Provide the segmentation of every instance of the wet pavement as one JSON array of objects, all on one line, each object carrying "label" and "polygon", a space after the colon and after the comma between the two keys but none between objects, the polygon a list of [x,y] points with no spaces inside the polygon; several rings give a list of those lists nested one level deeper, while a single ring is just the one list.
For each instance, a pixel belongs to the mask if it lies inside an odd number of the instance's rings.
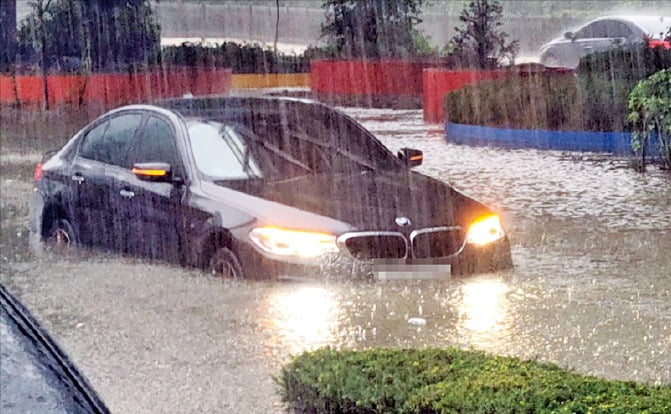
[{"label": "wet pavement", "polygon": [[[360,281],[223,281],[195,271],[102,253],[80,253],[62,257],[28,252],[25,225],[32,169],[39,155],[2,153],[2,249],[0,281],[17,294],[54,335],[115,413],[181,412],[282,412],[273,376],[292,354],[326,345],[351,348],[388,347],[440,347],[453,345],[483,349],[490,352],[554,362],[590,375],[671,384],[671,178],[653,168],[644,176],[627,167],[628,162],[605,155],[480,148],[445,144],[440,126],[424,126],[420,111],[347,109],[394,151],[407,145],[424,151],[426,161],[419,171],[440,178],[500,211],[512,239],[514,271],[441,281],[366,282]],[[424,326],[407,323],[416,316],[427,320]]]}]

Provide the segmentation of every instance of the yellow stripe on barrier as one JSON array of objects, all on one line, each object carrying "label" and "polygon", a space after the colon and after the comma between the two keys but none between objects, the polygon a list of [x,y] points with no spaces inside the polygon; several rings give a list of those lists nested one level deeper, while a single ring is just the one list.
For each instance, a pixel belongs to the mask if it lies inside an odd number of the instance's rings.
[{"label": "yellow stripe on barrier", "polygon": [[231,87],[239,89],[246,88],[261,88],[284,87],[310,87],[310,73],[297,73],[295,74],[233,74],[232,76]]}]

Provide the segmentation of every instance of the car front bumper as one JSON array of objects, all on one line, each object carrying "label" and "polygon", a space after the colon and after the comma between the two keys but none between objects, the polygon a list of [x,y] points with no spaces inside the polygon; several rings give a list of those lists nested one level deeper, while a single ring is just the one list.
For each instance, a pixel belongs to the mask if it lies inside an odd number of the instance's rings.
[{"label": "car front bumper", "polygon": [[439,278],[451,275],[464,275],[505,270],[513,267],[509,241],[506,237],[483,246],[466,244],[459,254],[451,257],[440,257],[425,259],[406,258],[402,259],[390,259],[358,260],[344,252],[326,255],[318,258],[297,260],[293,259],[286,260],[265,256],[256,249],[249,245],[236,246],[236,251],[247,276],[254,278],[285,277],[301,276],[333,279],[352,278],[413,279]]}]

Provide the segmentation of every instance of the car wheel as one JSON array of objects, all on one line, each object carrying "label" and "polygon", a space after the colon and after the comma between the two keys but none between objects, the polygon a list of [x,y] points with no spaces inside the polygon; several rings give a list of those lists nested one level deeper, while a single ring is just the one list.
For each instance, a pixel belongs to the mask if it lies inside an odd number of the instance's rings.
[{"label": "car wheel", "polygon": [[235,254],[228,248],[222,247],[215,252],[210,259],[208,267],[211,273],[225,278],[238,279],[243,278],[244,274],[240,262]]},{"label": "car wheel", "polygon": [[45,243],[48,248],[55,251],[65,251],[74,248],[78,244],[76,235],[72,226],[66,219],[59,219],[54,221],[45,239]]}]

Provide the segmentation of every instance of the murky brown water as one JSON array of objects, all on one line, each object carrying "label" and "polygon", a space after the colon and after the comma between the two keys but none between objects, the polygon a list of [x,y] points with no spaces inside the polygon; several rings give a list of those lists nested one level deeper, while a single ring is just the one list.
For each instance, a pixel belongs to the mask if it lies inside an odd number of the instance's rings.
[{"label": "murky brown water", "polygon": [[[62,258],[47,254],[35,256],[27,252],[25,217],[34,155],[2,154],[2,282],[16,292],[55,335],[115,413],[165,412],[276,412],[282,409],[272,377],[292,354],[322,346],[361,348],[380,346],[407,347],[437,347],[456,345],[552,362],[598,376],[671,384],[671,179],[655,169],[644,175],[633,172],[624,162],[607,156],[519,150],[513,151],[446,145],[439,127],[429,128],[422,123],[420,111],[400,111],[347,109],[394,150],[407,145],[425,151],[425,164],[419,171],[441,178],[501,211],[512,239],[514,271],[446,281],[378,282],[225,282],[194,271],[112,255],[89,253]],[[423,326],[409,325],[408,318],[422,317],[428,322]]]}]

